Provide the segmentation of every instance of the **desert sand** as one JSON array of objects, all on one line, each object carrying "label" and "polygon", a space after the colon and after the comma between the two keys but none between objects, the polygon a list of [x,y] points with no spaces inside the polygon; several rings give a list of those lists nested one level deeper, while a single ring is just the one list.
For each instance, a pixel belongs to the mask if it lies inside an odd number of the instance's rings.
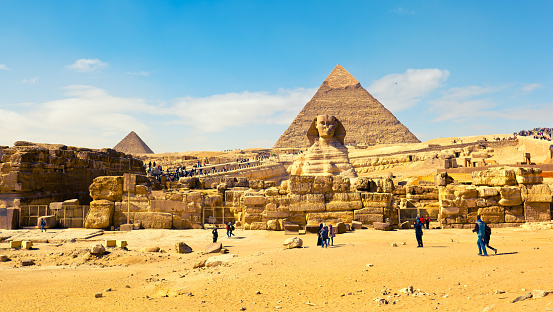
[{"label": "desert sand", "polygon": [[[325,249],[316,246],[315,234],[298,235],[304,242],[304,248],[283,250],[282,242],[291,236],[281,232],[236,230],[236,237],[227,238],[223,229],[219,231],[219,239],[228,250],[228,262],[215,267],[192,269],[197,261],[222,254],[203,254],[204,247],[211,242],[211,230],[139,230],[128,232],[109,232],[87,239],[83,238],[97,231],[82,229],[53,229],[43,234],[38,229],[2,230],[0,236],[5,239],[0,245],[0,253],[9,257],[10,261],[0,263],[0,311],[9,311],[241,311],[436,311],[543,311],[553,310],[553,293],[541,299],[532,299],[511,303],[516,298],[537,289],[553,291],[553,231],[550,223],[543,225],[526,224],[522,227],[493,229],[491,245],[498,249],[498,254],[485,257],[477,256],[476,235],[469,230],[453,229],[431,229],[424,232],[424,248],[417,248],[414,230],[381,231],[364,229],[337,235],[332,246]],[[103,243],[105,239],[127,240],[129,249],[107,248],[108,253],[101,257],[91,256],[87,250],[91,245]],[[33,250],[9,249],[6,240],[30,239],[34,241]],[[178,255],[173,246],[178,242],[184,242],[194,249],[192,253]],[[142,247],[159,246],[162,252],[143,252]],[[21,259],[33,259],[36,265],[21,267]],[[407,295],[399,290],[413,286],[415,294]],[[389,304],[379,304],[378,298],[386,299]],[[103,297],[94,298],[99,291]]]}]

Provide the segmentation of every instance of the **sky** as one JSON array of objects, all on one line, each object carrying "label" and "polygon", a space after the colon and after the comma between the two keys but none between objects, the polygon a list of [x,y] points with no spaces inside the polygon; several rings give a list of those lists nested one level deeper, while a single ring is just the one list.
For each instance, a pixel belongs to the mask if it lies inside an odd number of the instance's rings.
[{"label": "sky", "polygon": [[327,1],[323,0],[235,1],[62,1],[0,0],[0,145],[12,146],[17,140],[94,148],[113,147],[131,131],[135,131],[155,153],[264,147],[271,148],[336,65],[340,64],[423,142],[434,138],[506,133],[537,127],[553,127],[553,1]]}]

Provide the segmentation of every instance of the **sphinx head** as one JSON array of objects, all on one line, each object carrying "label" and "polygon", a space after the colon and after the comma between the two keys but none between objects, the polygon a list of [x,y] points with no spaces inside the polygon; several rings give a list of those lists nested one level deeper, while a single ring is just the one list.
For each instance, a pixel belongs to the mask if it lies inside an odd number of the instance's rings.
[{"label": "sphinx head", "polygon": [[308,138],[310,142],[310,145],[314,144],[319,138],[328,139],[334,138],[343,145],[346,132],[343,126],[339,120],[335,116],[325,115],[318,115],[313,121],[310,128],[307,133]]}]

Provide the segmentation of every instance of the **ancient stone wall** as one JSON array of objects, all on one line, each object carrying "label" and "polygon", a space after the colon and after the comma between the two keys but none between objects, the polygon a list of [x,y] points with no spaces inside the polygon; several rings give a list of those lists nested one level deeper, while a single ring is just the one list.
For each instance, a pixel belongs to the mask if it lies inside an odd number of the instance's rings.
[{"label": "ancient stone wall", "polygon": [[129,155],[117,152],[111,149],[102,149],[98,150],[50,144],[38,144],[26,142],[16,142],[13,147],[3,148],[0,163],[0,207],[8,207],[16,205],[45,204],[78,198],[81,203],[86,204],[91,201],[88,195],[88,188],[95,177],[110,175],[121,175],[128,172],[137,173],[143,173],[142,162]]},{"label": "ancient stone wall", "polygon": [[551,220],[552,185],[542,184],[541,169],[537,168],[521,168],[495,167],[488,170],[473,172],[473,185],[448,185],[439,187],[440,213],[440,221],[443,228],[470,228],[474,226],[477,214],[481,216],[484,222],[493,226],[511,226],[526,222],[539,222]]}]

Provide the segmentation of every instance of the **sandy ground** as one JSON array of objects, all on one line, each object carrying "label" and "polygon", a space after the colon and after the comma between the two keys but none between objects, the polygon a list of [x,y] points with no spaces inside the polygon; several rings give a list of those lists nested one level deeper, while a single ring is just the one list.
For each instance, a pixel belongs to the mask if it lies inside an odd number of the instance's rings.
[{"label": "sandy ground", "polygon": [[[34,239],[33,250],[11,250],[5,241],[0,244],[0,252],[12,260],[0,264],[0,311],[236,311],[274,311],[480,311],[492,305],[491,311],[553,311],[553,293],[540,299],[511,303],[514,299],[535,289],[553,290],[553,231],[519,228],[493,229],[491,245],[499,249],[499,254],[486,257],[477,256],[476,236],[469,230],[426,230],[423,237],[426,247],[417,249],[413,229],[387,232],[365,229],[338,235],[331,247],[324,249],[316,246],[316,236],[312,234],[297,236],[304,240],[304,248],[284,250],[281,243],[288,237],[282,232],[236,230],[236,236],[230,239],[220,230],[220,240],[233,256],[228,263],[212,268],[191,269],[196,261],[218,255],[202,255],[204,248],[211,240],[210,230],[141,230],[129,232],[106,232],[102,235],[83,239],[94,230],[49,230],[46,234],[36,230],[0,231],[0,237],[12,239]],[[129,249],[108,248],[108,254],[97,258],[86,252],[88,247],[105,239],[127,240]],[[181,241],[187,243],[195,251],[188,254],[177,254],[173,244]],[[405,295],[400,290],[409,286],[421,291],[416,295]],[[142,247],[159,246],[163,252],[142,252]],[[21,267],[21,259],[33,259],[37,265]],[[385,298],[390,304],[383,305],[376,302],[375,298]],[[102,292],[102,298],[94,298],[97,292]]]}]

